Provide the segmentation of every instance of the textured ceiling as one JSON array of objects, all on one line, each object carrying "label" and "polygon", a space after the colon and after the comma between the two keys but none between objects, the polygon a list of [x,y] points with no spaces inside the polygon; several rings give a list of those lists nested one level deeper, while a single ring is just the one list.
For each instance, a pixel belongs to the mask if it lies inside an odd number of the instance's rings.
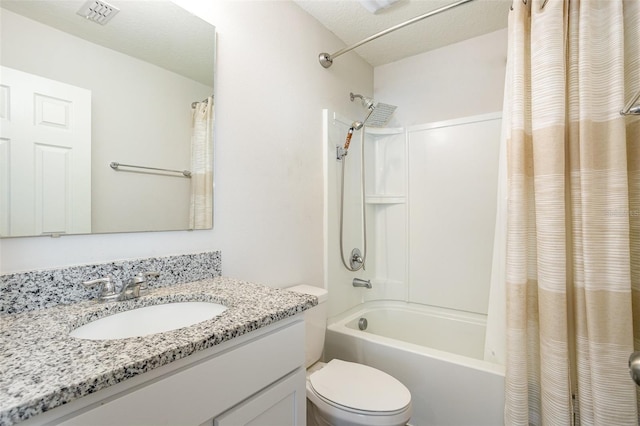
[{"label": "textured ceiling", "polygon": [[136,57],[210,86],[213,86],[215,35],[215,27],[169,1],[156,1],[106,0],[111,4],[121,9],[110,22],[103,26],[87,20],[76,14],[86,0],[0,0],[0,6],[29,18],[125,54]]},{"label": "textured ceiling", "polygon": [[[360,56],[373,66],[378,66],[504,28],[507,26],[508,13],[512,0],[474,0],[398,30],[355,49]],[[401,0],[390,7],[373,14],[369,12],[355,0],[293,0],[301,7],[337,36],[348,46],[376,33],[415,17],[455,2],[454,0]],[[334,64],[338,63],[339,57]]]},{"label": "textured ceiling", "polygon": [[[85,0],[0,0],[2,7],[73,34],[158,65],[212,86],[214,39],[214,27],[169,1],[156,1],[108,0],[122,10],[105,27],[85,20],[75,14]],[[373,66],[382,65],[506,27],[509,8],[512,0],[475,0],[406,27],[359,47],[355,51]],[[454,2],[454,0],[400,0],[387,9],[372,14],[355,0],[293,0],[343,41],[347,46],[404,21]]]}]

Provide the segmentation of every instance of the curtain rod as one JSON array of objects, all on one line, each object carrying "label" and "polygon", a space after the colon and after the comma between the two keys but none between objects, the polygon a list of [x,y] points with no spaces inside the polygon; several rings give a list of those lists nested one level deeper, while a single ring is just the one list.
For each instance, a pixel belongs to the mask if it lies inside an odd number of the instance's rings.
[{"label": "curtain rod", "polygon": [[361,41],[350,46],[342,49],[332,54],[324,53],[319,53],[319,63],[325,68],[329,68],[332,64],[335,58],[356,48],[362,45],[399,29],[427,18],[469,2],[474,0],[462,0],[418,16],[377,33],[362,40]]}]

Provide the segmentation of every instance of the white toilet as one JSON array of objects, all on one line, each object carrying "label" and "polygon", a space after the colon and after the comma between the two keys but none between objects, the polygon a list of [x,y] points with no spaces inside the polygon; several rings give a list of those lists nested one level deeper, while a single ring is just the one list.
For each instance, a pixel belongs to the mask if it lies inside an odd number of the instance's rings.
[{"label": "white toilet", "polygon": [[317,362],[321,356],[324,344],[327,313],[326,301],[328,297],[327,291],[321,288],[304,285],[287,288],[295,292],[314,295],[320,300],[318,306],[305,311],[306,345],[305,349],[307,373],[306,391],[307,401],[307,426],[405,426],[412,415],[411,395],[408,389],[395,378],[377,369],[360,364],[334,359],[327,363]]}]

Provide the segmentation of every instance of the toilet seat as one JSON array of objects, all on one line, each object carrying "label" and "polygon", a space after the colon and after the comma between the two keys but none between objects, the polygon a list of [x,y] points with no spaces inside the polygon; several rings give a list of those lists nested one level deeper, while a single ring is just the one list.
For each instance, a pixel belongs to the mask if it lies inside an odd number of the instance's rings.
[{"label": "toilet seat", "polygon": [[380,425],[394,425],[405,424],[411,416],[411,395],[407,388],[395,378],[377,369],[360,364],[335,359],[309,375],[307,383],[307,395],[318,408],[335,418],[339,418],[347,424]]}]

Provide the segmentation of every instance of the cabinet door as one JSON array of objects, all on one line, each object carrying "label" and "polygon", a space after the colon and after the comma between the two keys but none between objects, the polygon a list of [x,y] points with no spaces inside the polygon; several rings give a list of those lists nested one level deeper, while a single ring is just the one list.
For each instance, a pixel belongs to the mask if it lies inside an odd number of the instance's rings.
[{"label": "cabinet door", "polygon": [[305,381],[305,370],[299,369],[214,419],[214,426],[304,426],[306,422],[305,412],[306,404]]}]

